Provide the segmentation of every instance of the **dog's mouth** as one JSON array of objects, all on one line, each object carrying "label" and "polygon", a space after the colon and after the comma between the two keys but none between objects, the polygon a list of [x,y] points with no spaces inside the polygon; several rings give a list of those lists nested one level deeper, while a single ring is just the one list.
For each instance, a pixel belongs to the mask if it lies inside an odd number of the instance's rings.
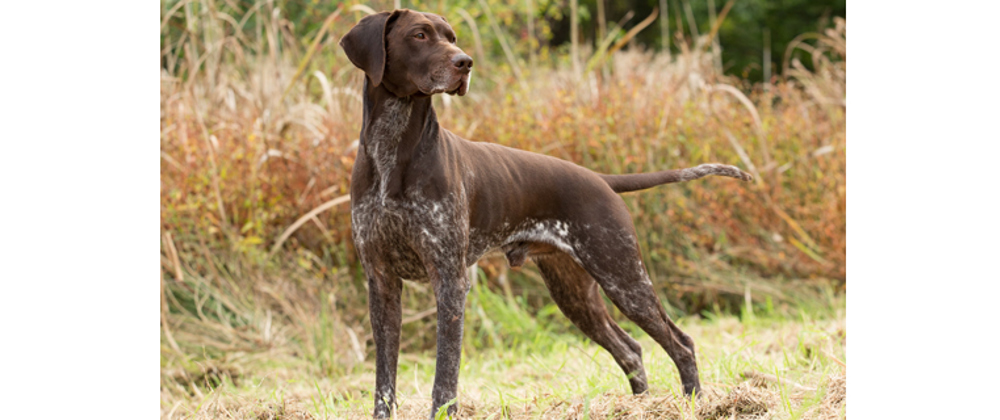
[{"label": "dog's mouth", "polygon": [[420,89],[422,93],[429,96],[440,93],[445,93],[453,96],[454,95],[464,96],[468,91],[471,79],[471,74],[459,75],[452,83],[447,84],[443,83],[429,89]]},{"label": "dog's mouth", "polygon": [[458,86],[453,90],[447,93],[451,95],[459,94],[457,95],[462,96],[467,94],[471,81],[471,72],[470,72],[459,78]]},{"label": "dog's mouth", "polygon": [[464,78],[459,80],[458,86],[454,89],[445,93],[453,96],[457,94],[460,96],[464,96],[468,90],[468,82]]}]

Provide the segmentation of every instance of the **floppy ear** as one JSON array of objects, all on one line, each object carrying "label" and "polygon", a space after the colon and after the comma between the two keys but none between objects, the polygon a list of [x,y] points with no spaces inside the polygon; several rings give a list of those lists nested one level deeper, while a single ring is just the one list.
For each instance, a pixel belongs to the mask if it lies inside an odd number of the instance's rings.
[{"label": "floppy ear", "polygon": [[382,81],[386,60],[385,31],[387,22],[398,15],[399,11],[393,12],[383,12],[367,16],[360,20],[347,34],[343,36],[339,43],[353,64],[364,71],[371,80],[374,86],[378,86]]}]

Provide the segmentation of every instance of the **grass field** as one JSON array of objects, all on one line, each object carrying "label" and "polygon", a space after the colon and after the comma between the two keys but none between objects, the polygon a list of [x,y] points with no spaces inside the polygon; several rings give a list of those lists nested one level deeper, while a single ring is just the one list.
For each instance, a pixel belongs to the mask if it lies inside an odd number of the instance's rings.
[{"label": "grass field", "polygon": [[[812,418],[843,417],[845,400],[846,182],[846,23],[839,19],[835,28],[804,36],[792,45],[812,58],[811,70],[795,59],[786,60],[783,76],[757,86],[719,72],[703,37],[669,58],[637,47],[615,52],[583,46],[577,67],[564,50],[527,60],[518,54],[478,57],[469,95],[434,99],[441,125],[463,137],[548,154],[605,173],[632,173],[718,162],[741,166],[756,177],[752,184],[717,178],[667,186],[624,196],[636,226],[645,266],[668,313],[694,338],[706,394],[693,407],[680,397],[678,377],[666,354],[614,310],[611,315],[642,342],[652,393],[643,397],[628,397],[626,381],[608,354],[585,339],[553,305],[534,266],[509,271],[503,259],[484,259],[468,303],[460,391],[460,413],[477,418],[611,418],[724,418],[739,417]],[[363,76],[336,47],[336,41],[364,13],[347,2],[305,38],[297,38],[281,14],[286,2],[221,3],[190,0],[165,9],[161,29],[161,413],[164,418],[359,418],[370,414],[374,356],[367,310],[367,285],[351,241],[348,191],[361,123],[360,90]],[[424,417],[429,409],[435,325],[433,293],[421,284],[404,286],[402,355],[398,383],[403,398],[399,417]],[[459,45],[470,51],[477,31],[491,29],[459,26]],[[463,22],[462,14],[483,12],[444,8],[450,22]],[[492,26],[494,39],[503,39],[502,27]]]},{"label": "grass field", "polygon": [[[625,377],[607,352],[581,336],[550,304],[542,311],[553,315],[536,317],[520,312],[517,305],[477,285],[470,295],[470,311],[480,313],[466,322],[467,333],[459,390],[460,417],[489,419],[520,418],[685,418],[794,418],[811,419],[844,418],[846,407],[846,329],[844,300],[833,297],[792,314],[744,313],[739,316],[721,314],[681,319],[678,324],[696,340],[704,395],[693,404],[683,397],[676,369],[666,353],[638,328],[625,321],[621,325],[641,342],[651,389],[647,395],[631,397]],[[370,417],[373,404],[370,394],[374,383],[374,366],[369,355],[372,349],[359,341],[355,348],[357,359],[342,371],[331,372],[279,344],[263,351],[234,351],[216,356],[202,355],[185,363],[167,362],[178,367],[162,370],[162,417],[206,419],[309,419]],[[416,350],[413,345],[403,346],[397,382],[400,402],[397,418],[426,418],[430,409],[430,394],[434,368],[433,350]],[[511,335],[520,338],[506,345],[493,347],[484,343],[508,332],[505,319],[532,325],[513,325]],[[489,333],[472,324],[493,316],[496,320]]]}]

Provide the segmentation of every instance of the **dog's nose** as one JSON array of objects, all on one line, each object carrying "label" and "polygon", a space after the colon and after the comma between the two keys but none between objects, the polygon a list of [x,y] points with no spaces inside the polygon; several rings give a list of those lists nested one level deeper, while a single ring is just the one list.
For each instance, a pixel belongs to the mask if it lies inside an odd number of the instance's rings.
[{"label": "dog's nose", "polygon": [[460,70],[470,71],[473,65],[473,59],[465,53],[454,55],[451,60],[454,66]]}]

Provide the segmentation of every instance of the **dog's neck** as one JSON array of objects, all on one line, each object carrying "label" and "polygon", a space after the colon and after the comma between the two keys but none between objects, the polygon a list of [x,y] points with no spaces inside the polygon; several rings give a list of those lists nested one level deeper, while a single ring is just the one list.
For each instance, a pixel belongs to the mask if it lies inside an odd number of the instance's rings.
[{"label": "dog's neck", "polygon": [[397,97],[383,85],[373,86],[366,76],[363,100],[363,123],[360,152],[370,159],[374,170],[380,200],[384,205],[388,199],[396,198],[402,193],[403,177],[413,157],[423,149],[432,147],[438,136],[439,127],[430,96],[421,96]]}]

